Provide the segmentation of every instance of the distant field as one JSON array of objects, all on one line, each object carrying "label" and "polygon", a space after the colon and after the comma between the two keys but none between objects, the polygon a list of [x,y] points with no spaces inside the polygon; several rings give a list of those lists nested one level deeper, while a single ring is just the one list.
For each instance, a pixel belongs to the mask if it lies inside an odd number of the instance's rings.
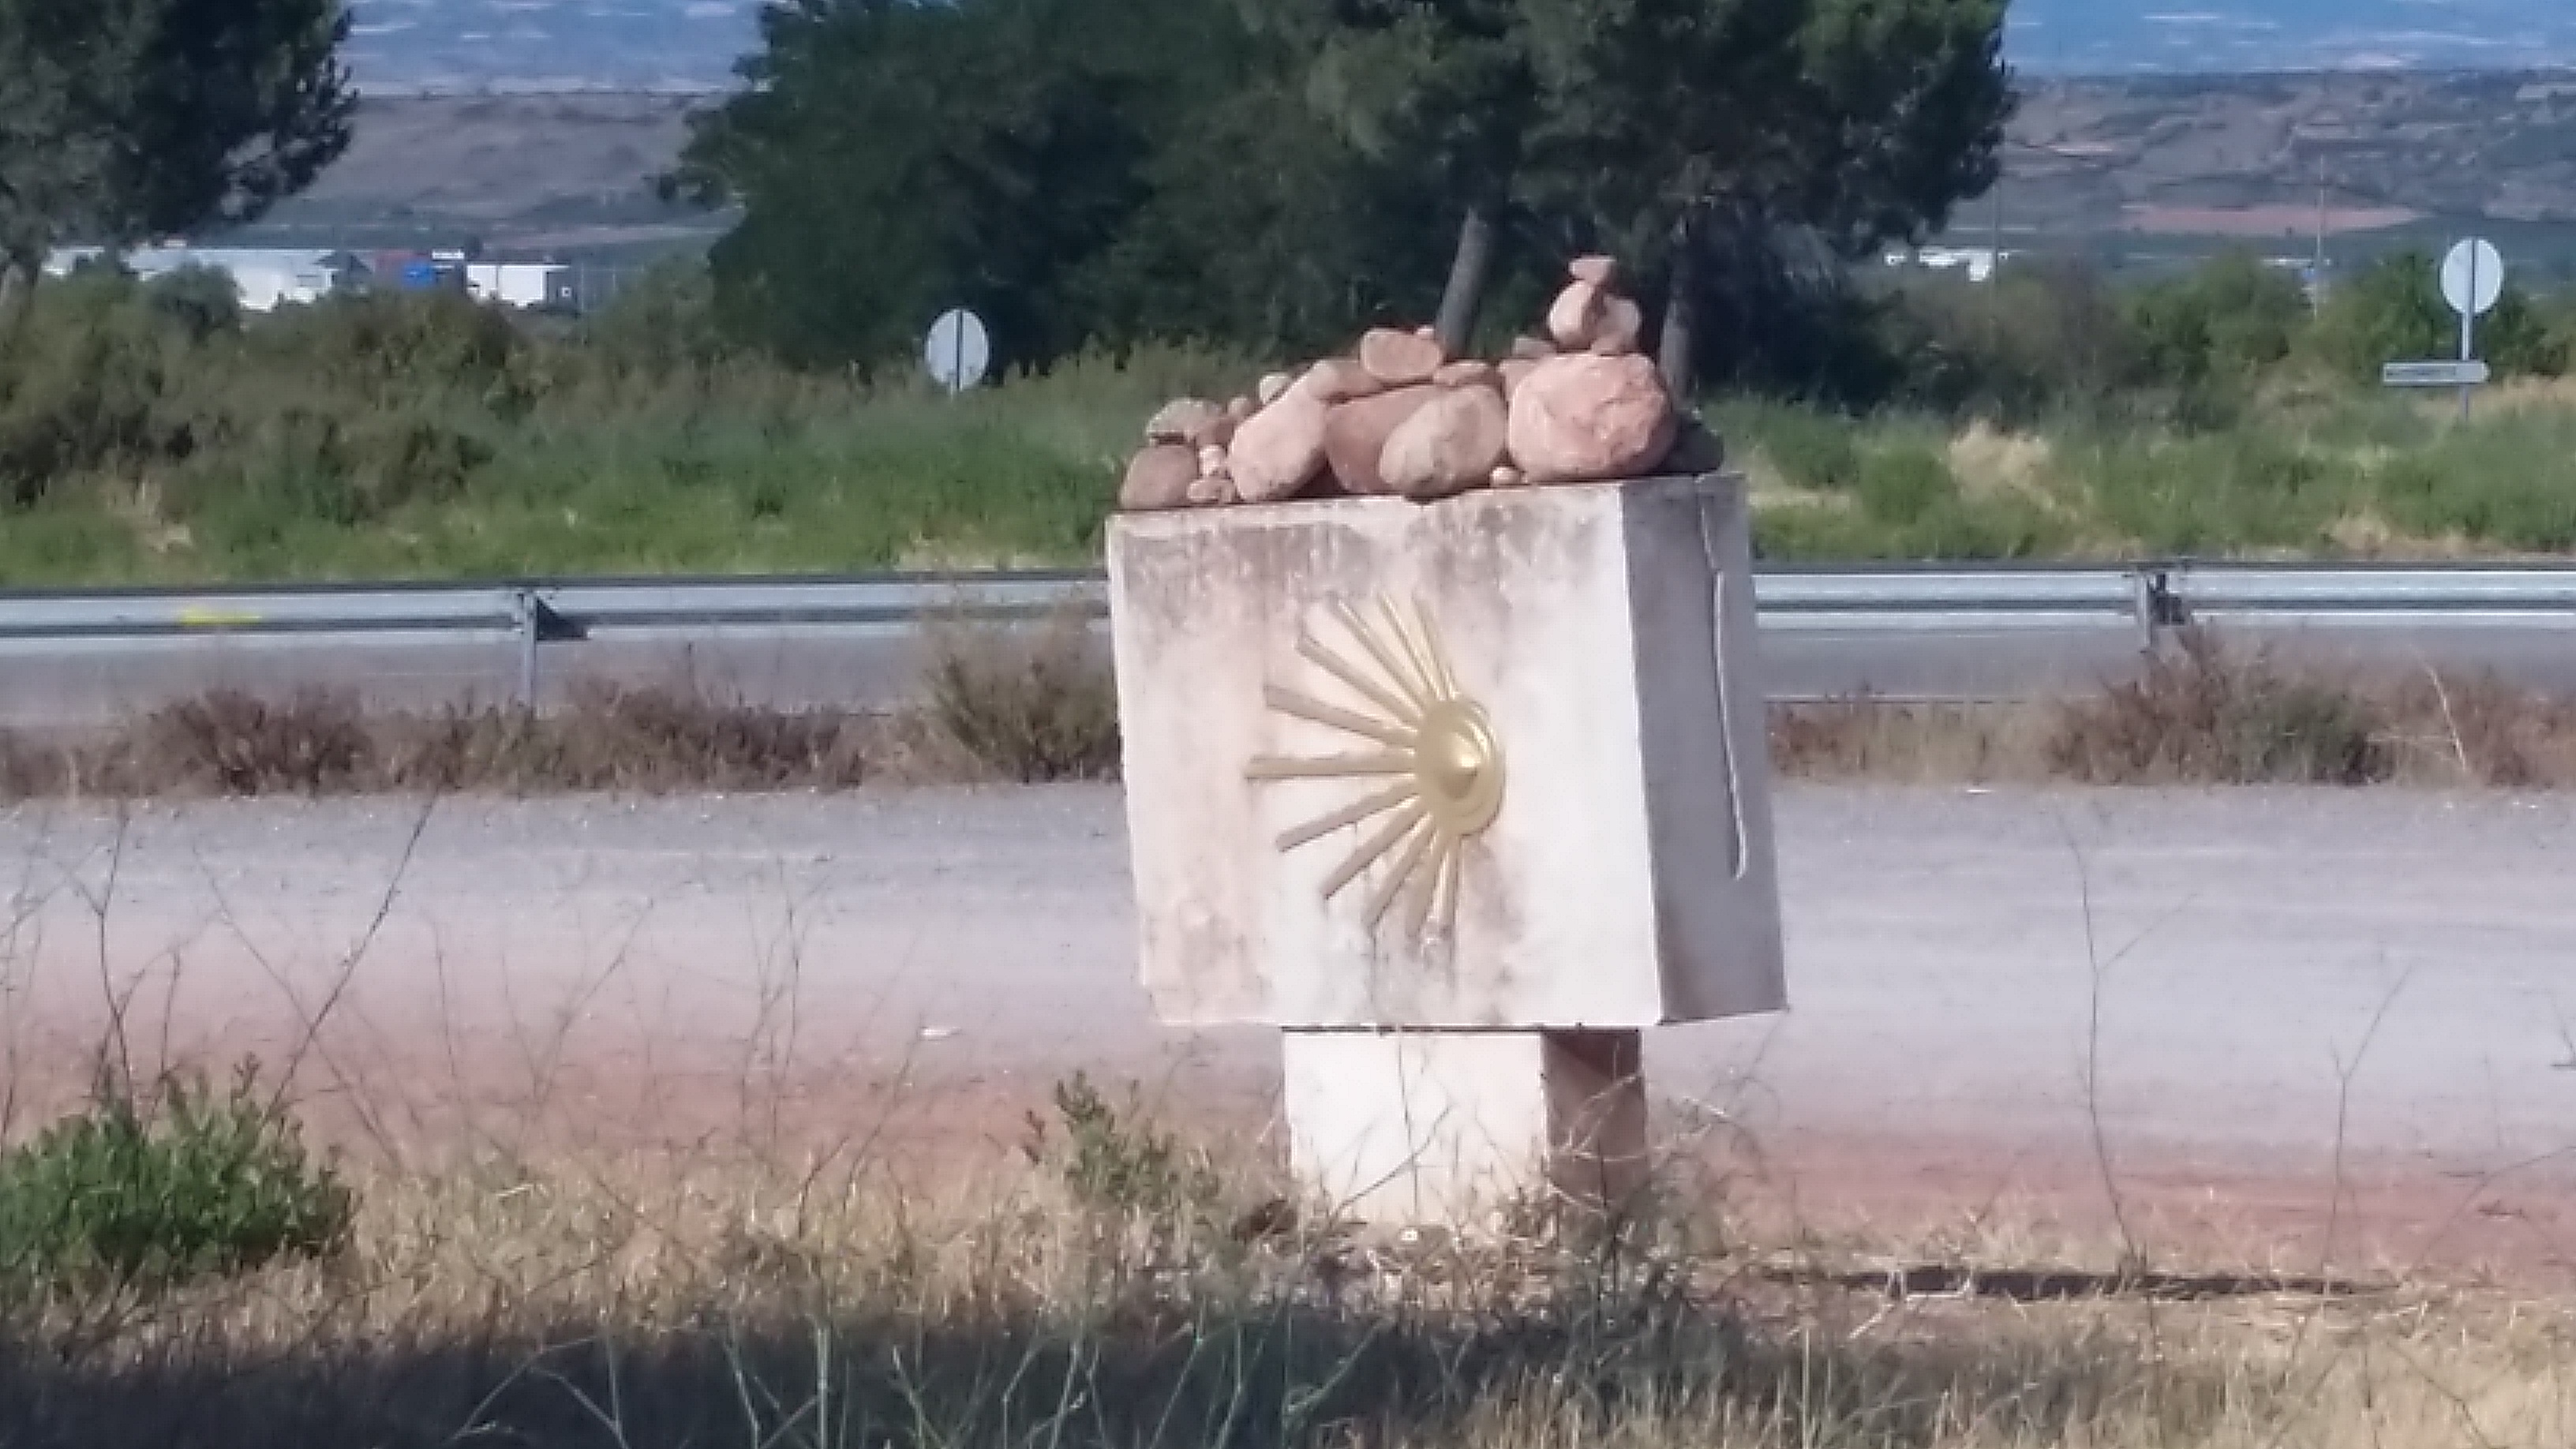
[{"label": "distant field", "polygon": [[362,106],[351,150],[305,195],[279,208],[252,235],[330,244],[477,239],[491,247],[564,253],[703,246],[724,230],[728,217],[664,204],[654,194],[653,180],[673,166],[686,139],[688,115],[706,98],[638,93],[579,92],[547,95],[437,96],[370,99]]},{"label": "distant field", "polygon": [[[2328,230],[2363,251],[2448,233],[2475,221],[2496,233],[2512,257],[2541,267],[2576,261],[2576,88],[2543,75],[2401,73],[2030,79],[2008,151],[2003,220],[2016,249],[2084,249],[2275,236],[2313,237],[2320,179],[2327,183]],[[307,196],[280,209],[261,233],[291,238],[479,238],[494,246],[563,252],[700,245],[722,231],[726,219],[673,210],[652,197],[651,179],[672,166],[685,139],[687,115],[712,96],[575,90],[562,93],[383,96],[365,103],[353,151]],[[1960,232],[1982,239],[1994,218],[1982,203],[1960,216]]]}]

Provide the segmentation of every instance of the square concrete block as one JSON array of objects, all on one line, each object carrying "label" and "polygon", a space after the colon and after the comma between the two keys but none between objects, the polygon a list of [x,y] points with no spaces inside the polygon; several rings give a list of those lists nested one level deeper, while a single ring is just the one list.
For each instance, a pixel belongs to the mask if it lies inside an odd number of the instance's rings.
[{"label": "square concrete block", "polygon": [[1284,1091],[1293,1165],[1299,1179],[1333,1205],[1366,1221],[1471,1228],[1497,1206],[1543,1198],[1601,1211],[1627,1205],[1650,1178],[1639,1032],[1289,1033],[1285,1036]]},{"label": "square concrete block", "polygon": [[1429,506],[1380,497],[1120,516],[1109,530],[1111,600],[1143,978],[1160,1014],[1171,1023],[1444,1029],[1643,1027],[1771,1011],[1785,1004],[1746,507],[1739,479],[1709,477],[1480,492]]}]

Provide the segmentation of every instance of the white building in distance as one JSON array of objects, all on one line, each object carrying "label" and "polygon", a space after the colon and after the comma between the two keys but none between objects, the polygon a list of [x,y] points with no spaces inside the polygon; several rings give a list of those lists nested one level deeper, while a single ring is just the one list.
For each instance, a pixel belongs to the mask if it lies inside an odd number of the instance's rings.
[{"label": "white building in distance", "polygon": [[[232,279],[244,309],[262,313],[284,305],[316,302],[363,279],[365,268],[348,252],[319,249],[202,248],[179,245],[137,247],[120,255],[121,265],[139,278],[149,280],[193,268],[223,273]],[[67,275],[84,263],[101,261],[109,255],[103,248],[60,248],[49,258],[46,269],[50,275]]]},{"label": "white building in distance", "polygon": [[[193,268],[229,275],[246,310],[263,313],[284,305],[314,303],[338,292],[374,286],[392,289],[405,284],[399,275],[372,275],[366,261],[347,251],[313,249],[226,248],[166,245],[137,248],[120,254],[123,267],[145,281]],[[520,309],[577,306],[573,268],[549,263],[465,263],[459,260],[466,292],[477,301]],[[103,262],[110,253],[94,246],[56,249],[45,266],[49,275],[66,276],[85,264]]]}]

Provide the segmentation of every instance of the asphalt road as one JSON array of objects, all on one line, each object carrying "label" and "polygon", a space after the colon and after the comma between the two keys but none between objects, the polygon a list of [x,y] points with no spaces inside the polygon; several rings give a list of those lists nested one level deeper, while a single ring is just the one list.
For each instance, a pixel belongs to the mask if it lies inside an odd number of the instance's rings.
[{"label": "asphalt road", "polygon": [[[280,696],[313,686],[348,693],[374,708],[423,710],[515,700],[520,687],[520,645],[499,633],[462,642],[447,636],[208,638],[34,644],[0,641],[0,728],[90,728],[218,687]],[[915,696],[926,651],[907,628],[783,628],[639,632],[540,647],[539,697],[557,703],[582,682],[673,687],[770,706],[891,706]],[[1775,698],[1810,699],[1868,692],[1896,698],[1990,699],[2039,696],[2092,687],[2138,668],[2140,637],[2126,625],[1895,631],[1802,627],[1765,630],[1763,676]],[[2235,632],[2234,637],[2320,664],[2411,671],[2435,662],[2448,671],[2495,671],[2528,686],[2576,695],[2576,619],[2567,624],[2408,622]]]},{"label": "asphalt road", "polygon": [[[74,1080],[94,1063],[105,998],[125,1001],[129,1039],[144,1056],[295,1058],[304,1020],[328,1018],[301,1067],[312,1093],[393,1094],[413,1122],[459,1096],[497,1102],[578,1080],[601,1129],[622,1109],[665,1128],[733,1102],[747,1078],[1041,1084],[1075,1071],[1259,1095],[1272,1076],[1276,1041],[1258,1030],[1185,1037],[1156,1028],[1133,981],[1119,798],[1105,788],[758,799],[449,801],[427,818],[406,802],[225,803],[144,809],[126,821],[59,807],[1,816],[0,1040],[16,1081]],[[1790,788],[1780,812],[1794,1010],[1786,1017],[1667,1031],[1649,1045],[1654,1084],[1775,1139],[1963,1143],[1994,1153],[2091,1151],[2096,1128],[2126,1156],[2316,1166],[2342,1152],[2447,1173],[2489,1173],[2576,1148],[2576,801],[2388,792],[1994,794]]]}]

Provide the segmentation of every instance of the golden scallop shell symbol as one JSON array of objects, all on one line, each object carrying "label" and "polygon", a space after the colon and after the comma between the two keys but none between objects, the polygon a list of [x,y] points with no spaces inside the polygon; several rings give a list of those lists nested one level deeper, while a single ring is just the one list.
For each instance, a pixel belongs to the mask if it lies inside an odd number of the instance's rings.
[{"label": "golden scallop shell symbol", "polygon": [[1464,845],[1490,827],[1504,802],[1504,756],[1484,706],[1461,691],[1439,633],[1417,601],[1409,612],[1381,599],[1372,618],[1345,602],[1332,610],[1364,661],[1330,648],[1302,629],[1297,652],[1356,698],[1349,706],[1274,685],[1264,695],[1271,710],[1347,735],[1357,748],[1328,756],[1255,758],[1245,773],[1252,782],[1342,781],[1379,787],[1283,833],[1276,844],[1287,853],[1351,826],[1372,827],[1326,879],[1323,894],[1332,900],[1381,860],[1394,859],[1370,896],[1366,920],[1375,931],[1397,900],[1413,889],[1407,929],[1418,938],[1437,912],[1444,932],[1454,925]]}]

